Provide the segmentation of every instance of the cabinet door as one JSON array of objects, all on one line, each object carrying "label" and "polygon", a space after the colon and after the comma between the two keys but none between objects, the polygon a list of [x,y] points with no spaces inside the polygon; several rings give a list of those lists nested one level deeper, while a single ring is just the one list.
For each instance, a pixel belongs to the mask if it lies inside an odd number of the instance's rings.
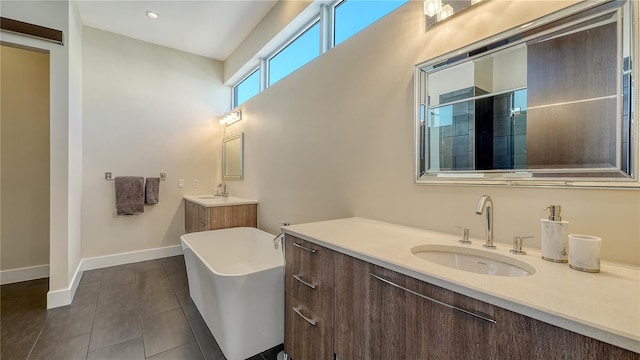
[{"label": "cabinet door", "polygon": [[197,211],[198,225],[197,223],[198,229],[198,231],[205,231],[210,230],[209,221],[209,208],[203,206],[197,205],[196,204]]},{"label": "cabinet door", "polygon": [[491,318],[492,306],[383,268],[343,255],[336,255],[336,271],[335,300],[336,307],[334,323],[335,353],[342,360],[371,359],[483,359],[493,358],[496,327]]},{"label": "cabinet door", "polygon": [[208,218],[206,220],[208,223],[208,229],[211,230],[236,227],[257,227],[257,204],[249,204],[247,205],[238,205],[214,207],[209,208]]},{"label": "cabinet door", "polygon": [[408,331],[413,342],[409,347],[413,352],[409,356],[418,359],[493,359],[500,358],[495,352],[496,336],[501,330],[501,326],[495,320],[495,307],[491,305],[415,279],[407,277],[405,285],[410,295],[407,295],[407,307],[412,310],[408,315],[413,317],[413,321],[407,319]]},{"label": "cabinet door", "polygon": [[185,200],[185,229],[186,233],[188,233],[200,231],[199,226],[198,205],[189,201]]},{"label": "cabinet door", "polygon": [[[300,301],[292,296],[287,295],[285,302],[285,329],[284,350],[292,360],[334,360],[332,324],[332,319],[327,319],[312,311],[304,302]],[[333,291],[324,292],[323,296],[333,296]]]}]

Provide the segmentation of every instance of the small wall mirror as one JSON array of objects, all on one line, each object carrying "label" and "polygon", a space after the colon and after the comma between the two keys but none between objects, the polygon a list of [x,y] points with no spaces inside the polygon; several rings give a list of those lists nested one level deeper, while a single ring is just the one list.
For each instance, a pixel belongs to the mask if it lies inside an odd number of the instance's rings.
[{"label": "small wall mirror", "polygon": [[638,128],[634,106],[636,69],[631,68],[636,63],[637,47],[634,0],[599,3],[586,2],[493,37],[491,41],[475,44],[416,66],[416,170],[418,183],[448,183],[514,185],[638,187]]},{"label": "small wall mirror", "polygon": [[223,140],[222,158],[223,178],[225,180],[243,180],[243,133],[239,133],[225,138]]}]

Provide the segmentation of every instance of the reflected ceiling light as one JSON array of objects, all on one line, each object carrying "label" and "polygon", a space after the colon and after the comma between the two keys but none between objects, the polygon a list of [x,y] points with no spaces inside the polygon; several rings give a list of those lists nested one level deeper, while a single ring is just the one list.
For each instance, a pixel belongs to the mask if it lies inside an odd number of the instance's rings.
[{"label": "reflected ceiling light", "polygon": [[152,11],[146,11],[146,16],[151,19],[156,20],[160,19],[159,18],[159,14]]},{"label": "reflected ceiling light", "polygon": [[424,12],[426,16],[432,17],[440,12],[442,8],[442,1],[440,0],[425,0],[424,3]]},{"label": "reflected ceiling light", "polygon": [[241,112],[242,111],[234,111],[228,113],[221,118],[220,123],[220,124],[227,125],[227,126],[232,124],[242,119]]},{"label": "reflected ceiling light", "polygon": [[482,1],[483,0],[471,0],[471,5],[473,5],[478,3]]},{"label": "reflected ceiling light", "polygon": [[452,15],[453,15],[454,12],[452,6],[447,4],[442,7],[441,11],[437,13],[437,21],[439,21],[443,20]]}]

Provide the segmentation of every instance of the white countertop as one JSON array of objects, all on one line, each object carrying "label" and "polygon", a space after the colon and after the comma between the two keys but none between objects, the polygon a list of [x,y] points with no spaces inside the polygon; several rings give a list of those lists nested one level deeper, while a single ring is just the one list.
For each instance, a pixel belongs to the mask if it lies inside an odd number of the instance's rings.
[{"label": "white countertop", "polygon": [[254,204],[258,204],[258,200],[247,199],[236,197],[229,196],[229,197],[218,196],[208,195],[186,195],[182,197],[185,198],[184,199],[198,204],[207,207],[229,206],[240,205]]},{"label": "white countertop", "polygon": [[537,270],[534,274],[522,277],[491,276],[458,270],[435,264],[413,255],[411,249],[416,245],[437,244],[482,249],[483,240],[473,239],[471,246],[457,243],[458,236],[359,218],[348,218],[312,223],[292,225],[283,228],[284,232],[314,243],[462,294],[598,340],[640,353],[640,268],[611,263],[601,262],[601,273],[589,273],[573,270],[566,264],[548,262],[542,259],[539,251],[526,248],[527,255],[514,255],[509,252],[510,246],[498,242],[496,250],[488,250],[526,262]]}]

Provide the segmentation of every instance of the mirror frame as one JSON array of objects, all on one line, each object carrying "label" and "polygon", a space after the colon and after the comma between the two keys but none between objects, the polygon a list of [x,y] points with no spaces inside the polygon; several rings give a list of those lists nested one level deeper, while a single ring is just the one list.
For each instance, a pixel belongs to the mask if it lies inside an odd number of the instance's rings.
[{"label": "mirror frame", "polygon": [[[521,169],[478,171],[444,171],[420,173],[421,149],[421,134],[420,130],[423,100],[426,96],[426,72],[422,69],[445,63],[450,59],[460,58],[460,54],[469,53],[488,46],[488,44],[507,40],[507,44],[490,50],[492,52],[524,42],[531,38],[525,36],[520,40],[508,42],[511,38],[531,29],[541,28],[555,22],[591,9],[602,8],[593,14],[601,14],[607,10],[622,8],[627,1],[624,0],[595,1],[584,1],[527,23],[527,30],[523,30],[521,25],[447,53],[415,65],[414,81],[414,182],[419,185],[452,185],[538,187],[557,187],[635,189],[640,189],[640,179],[639,175],[640,157],[640,126],[637,119],[639,105],[637,84],[639,71],[638,61],[639,57],[638,32],[638,10],[634,0],[628,0],[631,20],[630,42],[634,45],[631,54],[633,60],[631,92],[630,99],[633,103],[630,116],[631,135],[633,140],[630,146],[630,165],[632,170],[629,177],[571,177],[571,171],[564,172],[562,177],[550,175],[558,173],[558,169],[548,169],[533,170]],[[545,34],[546,29],[534,35],[535,37]],[[530,176],[533,172],[537,173],[535,177]],[[547,31],[554,31],[555,26]],[[461,64],[460,60],[454,64]],[[474,59],[469,57],[464,60]]]},{"label": "mirror frame", "polygon": [[[241,132],[237,134],[229,136],[224,138],[222,144],[222,176],[223,180],[243,180],[244,170],[244,133]],[[239,166],[240,170],[240,175],[231,174],[227,174],[227,144],[239,138],[240,144],[240,162]]]}]

